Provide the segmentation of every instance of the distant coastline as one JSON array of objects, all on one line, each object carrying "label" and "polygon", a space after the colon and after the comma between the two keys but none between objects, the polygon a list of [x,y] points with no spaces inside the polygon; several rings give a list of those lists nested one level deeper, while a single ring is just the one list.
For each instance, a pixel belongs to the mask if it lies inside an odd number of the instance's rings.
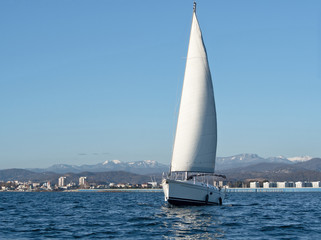
[{"label": "distant coastline", "polygon": [[297,192],[321,192],[321,188],[303,187],[305,188],[227,188],[226,191],[228,193],[278,193],[282,192],[286,193]]},{"label": "distant coastline", "polygon": [[[227,188],[222,190],[229,194],[232,193],[287,193],[295,193],[299,192],[303,193],[314,192],[321,192],[321,188],[318,188],[306,187],[304,188]],[[104,193],[121,193],[119,192],[126,193],[161,193],[164,191],[160,188],[152,189],[142,189],[136,188],[138,189],[77,189],[71,190],[55,191],[53,192],[69,193],[73,193],[77,192],[82,193],[99,193],[97,192]],[[49,191],[15,191],[17,190],[1,191],[0,189],[0,193],[3,192],[30,192],[34,193],[45,192],[51,192]]]}]

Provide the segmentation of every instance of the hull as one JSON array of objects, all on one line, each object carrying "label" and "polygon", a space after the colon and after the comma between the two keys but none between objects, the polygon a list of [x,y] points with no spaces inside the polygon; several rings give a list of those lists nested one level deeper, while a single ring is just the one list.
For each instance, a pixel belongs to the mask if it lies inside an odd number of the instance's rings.
[{"label": "hull", "polygon": [[223,201],[223,195],[221,192],[221,190],[213,186],[202,183],[191,181],[183,181],[167,179],[163,179],[162,185],[165,197],[165,201],[169,202],[170,204],[177,205],[221,205]]}]

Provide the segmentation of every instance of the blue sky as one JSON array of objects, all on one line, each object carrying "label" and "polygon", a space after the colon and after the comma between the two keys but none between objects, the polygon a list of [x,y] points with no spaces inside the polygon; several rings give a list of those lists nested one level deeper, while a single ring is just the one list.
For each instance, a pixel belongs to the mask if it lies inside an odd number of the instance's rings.
[{"label": "blue sky", "polygon": [[[0,1],[0,8],[0,168],[45,167],[56,163],[77,164],[93,164],[107,160],[118,159],[123,161],[154,160],[164,163],[170,162],[176,115],[184,72],[192,13],[192,1],[88,1]],[[198,1],[197,11],[209,57],[214,87],[218,121],[218,156],[228,156],[241,153],[256,153],[264,157],[282,155],[289,157],[304,155],[321,158],[321,2],[288,0],[278,1],[207,1]]]}]

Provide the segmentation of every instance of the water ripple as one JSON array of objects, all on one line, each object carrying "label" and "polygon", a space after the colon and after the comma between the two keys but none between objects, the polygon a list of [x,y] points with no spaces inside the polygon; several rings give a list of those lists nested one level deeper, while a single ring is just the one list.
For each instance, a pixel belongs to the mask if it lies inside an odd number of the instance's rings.
[{"label": "water ripple", "polygon": [[317,239],[321,238],[320,193],[230,193],[223,206],[200,206],[176,207],[164,203],[162,193],[9,193],[1,192],[0,197],[0,239],[62,239],[66,238],[101,239],[111,238],[118,239]]}]

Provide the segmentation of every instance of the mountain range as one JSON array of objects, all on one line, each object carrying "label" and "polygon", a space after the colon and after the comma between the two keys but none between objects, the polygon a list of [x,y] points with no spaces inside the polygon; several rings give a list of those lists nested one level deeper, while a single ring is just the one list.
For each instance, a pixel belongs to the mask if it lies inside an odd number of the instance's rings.
[{"label": "mountain range", "polygon": [[168,172],[169,166],[158,162],[153,160],[149,160],[132,162],[124,162],[117,160],[107,160],[101,163],[90,165],[81,165],[55,164],[50,167],[46,168],[32,168],[27,170],[35,172],[42,173],[46,172],[65,173],[71,173],[92,172],[96,172],[119,171],[124,171],[143,175],[150,174],[160,173],[164,172]]},{"label": "mountain range", "polygon": [[[57,164],[51,166],[47,168],[31,168],[27,170],[40,173],[43,172],[68,173],[78,173],[86,171],[94,172],[117,171],[124,171],[139,174],[149,174],[167,172],[169,171],[169,165],[163,164],[153,160],[149,160],[132,162],[123,162],[119,160],[107,160],[101,163],[90,165],[79,165]],[[281,156],[265,158],[261,157],[256,154],[241,154],[228,157],[217,157],[216,162],[216,170],[219,171],[224,170],[244,167],[260,163],[277,163],[292,164],[305,161],[312,159],[311,157],[307,156],[302,157],[286,158]]]},{"label": "mountain range", "polygon": [[[108,181],[113,182],[127,182],[140,183],[146,181],[150,181],[150,176],[155,176],[159,181],[162,172],[168,172],[169,166],[153,160],[149,160],[133,162],[124,162],[117,160],[108,160],[101,163],[90,165],[79,165],[57,164],[47,168],[17,169],[12,169],[0,170],[0,181],[16,180],[23,181],[44,181],[49,180],[55,182],[59,176],[65,176],[74,181],[81,176],[87,176],[89,180],[100,182]],[[261,157],[256,154],[240,154],[228,157],[218,157],[216,161],[216,172],[226,175],[228,181],[245,181],[253,179],[261,180],[282,181],[288,181],[321,180],[321,158],[313,158],[306,156],[302,157],[286,158],[281,156],[265,158]]]},{"label": "mountain range", "polygon": [[308,156],[298,157],[288,158],[281,156],[264,158],[259,156],[256,154],[239,154],[234,156],[226,157],[217,157],[216,160],[216,170],[223,170],[237,168],[249,166],[253,164],[264,163],[278,163],[291,164],[299,162],[303,162],[311,159],[313,158]]},{"label": "mountain range", "polygon": [[281,163],[265,162],[254,164],[244,167],[228,169],[217,171],[219,173],[226,175],[229,181],[248,181],[255,180],[262,181],[266,180],[271,181],[321,181],[321,158],[314,158],[303,162],[299,162],[291,164]]}]

